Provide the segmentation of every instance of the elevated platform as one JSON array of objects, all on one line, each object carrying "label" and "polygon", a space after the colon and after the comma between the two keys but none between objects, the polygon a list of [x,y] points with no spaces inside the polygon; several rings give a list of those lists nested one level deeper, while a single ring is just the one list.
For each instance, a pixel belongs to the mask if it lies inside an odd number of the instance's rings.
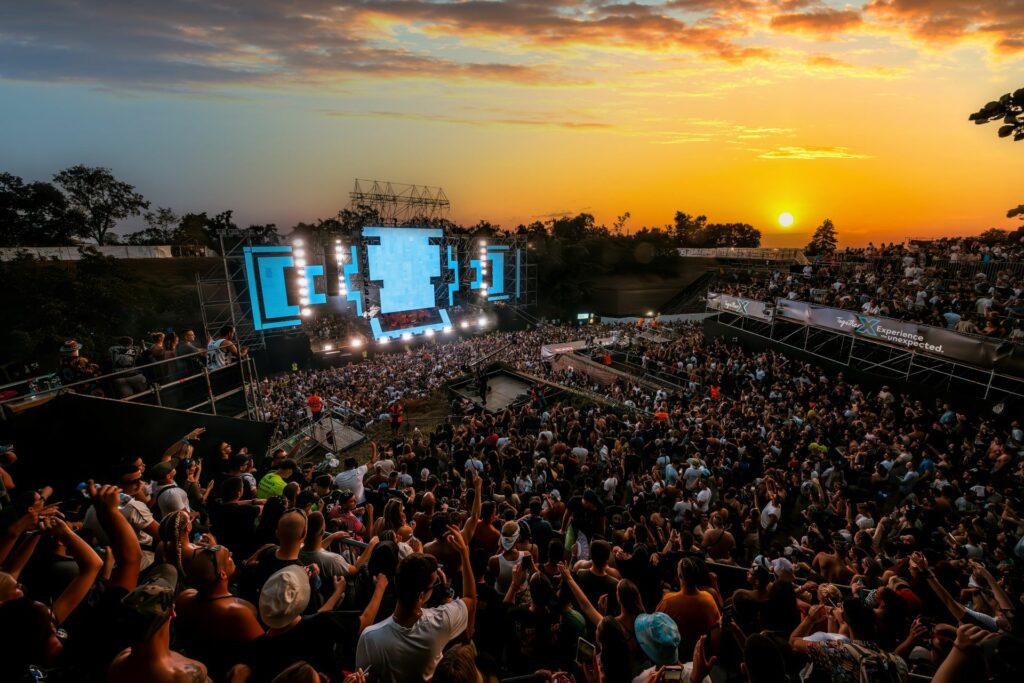
[{"label": "elevated platform", "polygon": [[451,383],[448,388],[451,393],[467,400],[477,406],[494,413],[502,411],[509,407],[515,407],[531,400],[531,387],[537,383],[524,376],[500,366],[493,366],[483,373],[487,383],[486,399],[481,395],[479,383],[476,377],[469,376]]}]

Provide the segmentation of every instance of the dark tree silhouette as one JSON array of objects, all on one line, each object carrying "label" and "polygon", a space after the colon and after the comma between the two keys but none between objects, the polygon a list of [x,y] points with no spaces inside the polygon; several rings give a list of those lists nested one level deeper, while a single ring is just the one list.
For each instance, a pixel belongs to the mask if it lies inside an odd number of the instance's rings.
[{"label": "dark tree silhouette", "polygon": [[817,227],[810,241],[805,250],[806,255],[811,256],[827,255],[835,252],[838,244],[837,233],[834,224],[830,219],[826,218],[821,225]]},{"label": "dark tree silhouette", "polygon": [[979,125],[999,120],[1004,124],[999,127],[998,134],[1000,138],[1012,136],[1014,141],[1024,140],[1024,87],[1011,93],[1004,94],[998,101],[989,102],[978,111],[970,115],[969,119]]},{"label": "dark tree silhouette", "polygon": [[71,210],[81,213],[82,219],[77,231],[78,236],[94,239],[98,245],[103,245],[108,239],[109,234],[120,220],[139,214],[151,204],[129,184],[116,179],[109,169],[77,165],[55,174],[54,180],[63,190]]}]

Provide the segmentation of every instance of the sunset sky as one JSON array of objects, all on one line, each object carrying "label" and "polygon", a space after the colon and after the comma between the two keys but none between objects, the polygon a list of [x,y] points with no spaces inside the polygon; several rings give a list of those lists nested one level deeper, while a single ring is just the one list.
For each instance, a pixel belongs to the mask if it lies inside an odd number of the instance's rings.
[{"label": "sunset sky", "polygon": [[[985,102],[1024,85],[1024,0],[874,0],[865,4],[810,0],[685,0],[615,3],[598,0],[336,0],[332,2],[261,0],[138,0],[127,2],[33,0],[0,5],[0,169],[35,181],[75,163],[107,166],[157,204],[183,212],[234,209],[240,223],[275,222],[281,228],[337,213],[357,177],[442,186],[453,203],[452,219],[468,224],[485,218],[504,227],[586,210],[608,225],[625,210],[633,214],[627,228],[668,223],[676,210],[707,214],[712,221],[743,221],[762,229],[767,246],[801,246],[823,217],[833,218],[843,243],[978,233],[987,227],[1013,227],[1004,213],[1024,200],[1024,145],[997,138],[995,125],[975,126],[966,119]],[[795,215],[794,227],[782,230],[775,219],[784,210]]]}]

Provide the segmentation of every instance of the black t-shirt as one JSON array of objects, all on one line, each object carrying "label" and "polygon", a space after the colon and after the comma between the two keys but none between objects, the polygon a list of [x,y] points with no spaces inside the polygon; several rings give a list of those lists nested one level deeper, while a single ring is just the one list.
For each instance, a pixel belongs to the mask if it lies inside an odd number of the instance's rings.
[{"label": "black t-shirt", "polygon": [[218,542],[226,546],[238,557],[248,557],[256,548],[255,529],[261,511],[258,506],[246,504],[225,504],[217,502],[210,505],[210,511],[212,526],[212,531]]},{"label": "black t-shirt", "polygon": [[616,588],[617,584],[617,580],[607,575],[598,575],[587,569],[585,569],[577,573],[576,580],[582,590],[592,605],[596,608],[601,597],[613,592]]},{"label": "black t-shirt", "polygon": [[559,642],[560,616],[556,613],[532,611],[529,607],[521,606],[512,609],[508,612],[506,621],[509,635],[506,648],[506,664],[511,673],[518,674],[530,673],[542,668],[557,668],[557,646]]},{"label": "black t-shirt", "polygon": [[[286,567],[294,565],[303,566],[302,562],[298,559],[284,560],[276,556],[277,547],[269,547],[261,553],[255,566],[247,568],[243,581],[244,598],[255,604],[258,604],[259,594],[267,580],[276,572]],[[308,615],[315,614],[322,604],[321,596],[318,586],[319,582],[328,579],[310,576],[310,587],[311,591],[309,603],[303,613]]]},{"label": "black t-shirt", "polygon": [[255,683],[268,683],[289,666],[298,661],[306,661],[318,671],[326,674],[333,680],[342,680],[341,671],[355,669],[355,651],[359,633],[359,612],[347,612],[334,611],[303,617],[300,622],[286,632],[276,635],[265,635],[251,641],[246,662],[253,672],[251,681]]}]

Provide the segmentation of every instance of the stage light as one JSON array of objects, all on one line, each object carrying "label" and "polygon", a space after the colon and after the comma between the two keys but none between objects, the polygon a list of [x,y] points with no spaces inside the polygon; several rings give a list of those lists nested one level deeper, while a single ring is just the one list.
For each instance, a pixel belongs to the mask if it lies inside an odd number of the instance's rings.
[{"label": "stage light", "polygon": [[468,328],[470,325],[469,321],[465,320],[464,320],[460,323],[460,327],[464,329]]},{"label": "stage light", "polygon": [[486,297],[488,294],[488,290],[485,288],[484,288],[480,290],[480,292],[481,296]]},{"label": "stage light", "polygon": [[446,334],[450,334],[454,331],[452,326],[445,326],[442,331]]},{"label": "stage light", "polygon": [[304,278],[306,275],[306,270],[304,266],[297,266],[297,274],[300,278]]},{"label": "stage light", "polygon": [[384,345],[389,343],[391,338],[387,337],[383,337],[378,340],[380,344]]},{"label": "stage light", "polygon": [[295,238],[292,243],[293,243],[293,246],[298,247],[302,247],[303,245],[303,240],[300,238]]},{"label": "stage light", "polygon": [[308,286],[300,286],[299,291],[300,296],[304,296],[304,297],[309,295],[309,290]]},{"label": "stage light", "polygon": [[294,251],[294,255],[297,259],[301,259],[305,257],[305,250],[303,249],[295,249]]},{"label": "stage light", "polygon": [[407,341],[412,339],[413,335],[409,332],[406,332],[401,335],[402,340],[403,340]]},{"label": "stage light", "polygon": [[309,299],[305,297],[301,297],[300,300],[300,305],[304,306],[308,306],[310,304],[310,300]]},{"label": "stage light", "polygon": [[329,351],[333,350],[333,345],[329,344],[325,344],[322,350]]},{"label": "stage light", "polygon": [[340,239],[336,239],[335,242],[336,245],[341,245],[341,241]]},{"label": "stage light", "polygon": [[650,311],[647,312],[647,317],[652,317],[654,316],[654,312]]},{"label": "stage light", "polygon": [[485,248],[487,244],[487,241],[482,239],[481,241],[480,239],[479,245],[482,247],[480,248]]},{"label": "stage light", "polygon": [[301,313],[304,317],[308,317],[312,314],[312,310],[310,308],[306,307],[307,308],[302,308]]},{"label": "stage light", "polygon": [[425,336],[428,337],[433,337],[435,333],[433,329],[427,329],[425,332]]},{"label": "stage light", "polygon": [[485,317],[481,316],[478,320],[478,324],[480,327],[484,327],[487,323],[487,321]]},{"label": "stage light", "polygon": [[296,267],[301,268],[305,268],[307,264],[306,260],[303,258],[297,258],[296,257],[295,262]]},{"label": "stage light", "polygon": [[360,348],[363,344],[362,339],[358,338],[352,338],[350,341],[350,346],[353,348]]}]

